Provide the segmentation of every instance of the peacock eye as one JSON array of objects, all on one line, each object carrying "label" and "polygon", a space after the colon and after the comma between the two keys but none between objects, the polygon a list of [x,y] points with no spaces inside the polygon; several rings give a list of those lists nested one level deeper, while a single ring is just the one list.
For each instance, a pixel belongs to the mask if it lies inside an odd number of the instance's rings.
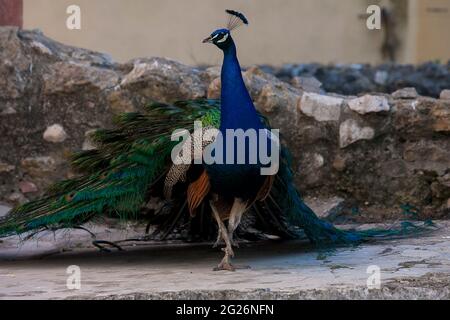
[{"label": "peacock eye", "polygon": [[227,34],[222,34],[221,39],[216,42],[221,43],[222,43],[226,41],[227,40],[229,35]]}]

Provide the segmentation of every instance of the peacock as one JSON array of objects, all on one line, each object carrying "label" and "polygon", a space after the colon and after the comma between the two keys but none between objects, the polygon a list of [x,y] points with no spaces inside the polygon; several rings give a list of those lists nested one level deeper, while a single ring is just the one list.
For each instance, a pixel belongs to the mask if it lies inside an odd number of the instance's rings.
[{"label": "peacock", "polygon": [[[98,216],[107,214],[133,220],[152,196],[164,198],[164,205],[155,213],[153,223],[158,226],[158,232],[163,240],[184,218],[190,221],[190,233],[201,236],[217,232],[216,247],[224,243],[223,258],[215,269],[233,271],[237,268],[231,261],[238,243],[234,237],[244,215],[251,212],[261,226],[286,239],[298,238],[304,232],[311,242],[317,244],[357,244],[370,238],[401,233],[405,230],[374,230],[362,231],[342,230],[319,218],[303,201],[293,182],[293,173],[288,149],[280,143],[266,118],[257,112],[243,79],[237,55],[237,49],[231,33],[240,26],[249,24],[247,19],[242,13],[226,9],[229,19],[227,27],[215,31],[202,42],[214,45],[223,52],[221,100],[201,99],[166,103],[152,102],[141,112],[127,113],[116,116],[114,129],[96,131],[93,136],[97,149],[79,152],[72,156],[71,165],[81,174],[75,178],[59,182],[50,187],[43,198],[16,207],[5,217],[0,220],[0,237],[52,229],[76,227]],[[230,132],[252,132],[258,132],[256,140],[246,139],[235,145],[232,139],[217,138],[226,136]],[[270,170],[268,162],[255,157],[263,148],[270,159],[276,159],[276,170]],[[206,151],[216,160],[220,154],[229,161],[206,161],[203,156]]]}]

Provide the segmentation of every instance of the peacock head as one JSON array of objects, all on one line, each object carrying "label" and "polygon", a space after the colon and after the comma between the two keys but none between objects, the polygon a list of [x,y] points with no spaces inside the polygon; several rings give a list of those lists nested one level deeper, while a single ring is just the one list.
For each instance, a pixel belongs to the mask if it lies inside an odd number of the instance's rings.
[{"label": "peacock head", "polygon": [[203,40],[203,43],[212,43],[214,44],[222,50],[226,48],[231,44],[233,40],[232,40],[230,31],[227,29],[219,29],[215,31],[214,31],[209,37]]},{"label": "peacock head", "polygon": [[236,11],[230,10],[226,10],[227,14],[229,14],[229,19],[228,23],[227,28],[219,29],[213,32],[210,36],[203,40],[203,43],[211,43],[215,45],[220,49],[224,50],[230,46],[233,42],[231,35],[231,31],[234,30],[243,24],[248,25],[248,20],[243,14]]}]

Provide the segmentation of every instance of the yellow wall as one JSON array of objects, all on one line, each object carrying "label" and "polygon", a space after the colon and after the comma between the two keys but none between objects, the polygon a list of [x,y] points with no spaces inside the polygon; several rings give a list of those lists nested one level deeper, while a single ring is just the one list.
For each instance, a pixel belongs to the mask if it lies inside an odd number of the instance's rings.
[{"label": "yellow wall", "polygon": [[[250,26],[237,31],[234,36],[238,43],[240,59],[244,65],[269,63],[276,64],[291,62],[332,62],[347,63],[362,62],[377,63],[382,61],[380,50],[383,36],[381,31],[371,31],[366,28],[366,21],[361,17],[369,4],[389,2],[385,0],[238,0],[59,0],[24,0],[24,27],[28,29],[38,28],[51,37],[65,43],[110,53],[118,62],[141,56],[165,56],[190,64],[218,64],[221,58],[216,49],[202,44],[201,40],[217,27],[223,27],[227,19],[223,10],[230,8],[243,11],[250,19]],[[65,28],[66,7],[72,4],[78,4],[82,10],[82,31],[72,31]],[[416,48],[415,33],[407,35],[400,49],[399,60],[403,62],[413,62],[417,55],[406,48]],[[434,39],[428,38],[426,43],[434,50],[427,52],[420,51],[418,55],[422,60],[435,51],[445,56],[450,46],[449,42],[440,41],[438,45],[429,45]],[[426,39],[428,32],[421,29],[419,34]],[[428,23],[426,19],[420,16],[421,23]],[[405,33],[410,32],[410,27],[404,27]],[[409,0],[413,2],[430,0]],[[448,4],[450,0],[440,0]],[[446,22],[450,30],[450,21]]]},{"label": "yellow wall", "polygon": [[432,60],[439,60],[442,62],[447,62],[450,58],[450,0],[427,0],[425,1],[420,1],[418,8],[418,19],[417,50],[417,61],[422,62]]}]

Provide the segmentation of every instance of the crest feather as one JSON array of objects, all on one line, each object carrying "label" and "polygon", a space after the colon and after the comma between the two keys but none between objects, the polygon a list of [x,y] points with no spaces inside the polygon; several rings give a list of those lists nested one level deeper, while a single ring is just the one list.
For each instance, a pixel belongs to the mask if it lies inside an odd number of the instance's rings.
[{"label": "crest feather", "polygon": [[226,13],[229,14],[229,19],[227,27],[228,30],[231,31],[239,27],[244,24],[247,25],[249,24],[248,20],[242,13],[232,10],[226,10]]}]

